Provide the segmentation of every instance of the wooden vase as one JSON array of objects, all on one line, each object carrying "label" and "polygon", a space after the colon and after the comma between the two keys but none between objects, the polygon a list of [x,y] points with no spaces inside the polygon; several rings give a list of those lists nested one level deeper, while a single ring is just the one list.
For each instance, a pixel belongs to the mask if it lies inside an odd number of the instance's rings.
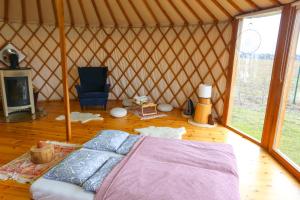
[{"label": "wooden vase", "polygon": [[201,124],[208,124],[208,121],[210,114],[211,116],[212,104],[208,103],[210,104],[197,103],[194,116],[194,121]]}]

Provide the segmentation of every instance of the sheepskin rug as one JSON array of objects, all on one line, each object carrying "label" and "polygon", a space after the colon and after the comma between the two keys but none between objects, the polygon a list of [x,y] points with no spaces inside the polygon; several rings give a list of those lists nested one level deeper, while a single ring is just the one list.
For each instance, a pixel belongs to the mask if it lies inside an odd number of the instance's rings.
[{"label": "sheepskin rug", "polygon": [[148,136],[157,137],[171,139],[182,139],[182,137],[186,132],[186,131],[185,127],[176,128],[166,127],[162,127],[148,126],[150,127],[140,128],[135,129],[133,130],[141,135],[146,136]]},{"label": "sheepskin rug", "polygon": [[[71,115],[71,122],[79,122],[79,120],[82,124],[85,123],[86,123],[93,120],[103,120],[103,119],[100,114],[86,113],[75,112],[71,112],[70,117]],[[57,117],[56,120],[60,121],[65,120],[65,116],[63,115],[61,115]]]}]

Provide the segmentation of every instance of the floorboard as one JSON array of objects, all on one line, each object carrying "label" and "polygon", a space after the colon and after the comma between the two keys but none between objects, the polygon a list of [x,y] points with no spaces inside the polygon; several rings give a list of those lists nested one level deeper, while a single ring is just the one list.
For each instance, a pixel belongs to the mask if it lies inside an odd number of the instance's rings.
[{"label": "floorboard", "polygon": [[[116,119],[109,116],[108,112],[100,109],[92,109],[85,112],[92,111],[90,112],[99,113],[104,117],[104,121],[92,121],[85,124],[76,123],[72,123],[72,143],[84,143],[95,135],[98,130],[105,129],[118,129],[133,132],[133,128],[139,128],[154,125],[152,126],[186,127],[187,133],[183,138],[189,140],[216,142],[224,142],[233,145],[237,160],[240,177],[240,191],[242,200],[300,200],[300,184],[279,164],[266,152],[258,146],[223,127],[219,126],[212,129],[195,127],[188,124],[186,119],[182,117],[179,110],[175,110],[169,113],[167,117],[149,120],[142,120],[130,113],[127,117],[120,119]],[[55,117],[63,113],[63,102],[52,102],[50,103],[40,103],[40,106],[44,107],[49,114],[45,118],[31,122],[11,123],[0,124],[0,165],[5,164],[29,150],[30,147],[40,140],[48,140],[65,141],[65,131],[64,122],[59,121],[55,121]],[[12,181],[0,181],[0,199],[14,200],[17,199],[30,199],[29,185],[19,184]],[[71,102],[71,111],[80,111],[78,102]],[[120,102],[110,102],[109,107],[115,106]]]}]

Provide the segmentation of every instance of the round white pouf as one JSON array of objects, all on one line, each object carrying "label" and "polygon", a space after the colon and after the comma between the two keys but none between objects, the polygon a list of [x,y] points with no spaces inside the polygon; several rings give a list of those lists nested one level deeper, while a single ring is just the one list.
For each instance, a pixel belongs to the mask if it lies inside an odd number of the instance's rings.
[{"label": "round white pouf", "polygon": [[158,110],[164,112],[169,112],[173,110],[173,106],[169,104],[159,104],[157,107]]},{"label": "round white pouf", "polygon": [[123,108],[117,107],[115,108],[114,108],[110,110],[110,114],[114,117],[119,118],[123,117],[127,115],[127,110]]}]

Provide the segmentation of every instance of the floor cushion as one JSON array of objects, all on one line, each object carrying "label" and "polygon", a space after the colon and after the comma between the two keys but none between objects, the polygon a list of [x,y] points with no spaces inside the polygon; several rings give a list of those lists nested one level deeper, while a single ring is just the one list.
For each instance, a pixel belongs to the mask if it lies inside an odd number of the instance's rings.
[{"label": "floor cushion", "polygon": [[157,107],[158,110],[164,112],[169,112],[173,110],[173,106],[169,104],[159,104]]},{"label": "floor cushion", "polygon": [[115,108],[114,108],[110,110],[110,114],[114,117],[119,118],[123,117],[127,115],[127,110],[123,108],[117,107]]}]

